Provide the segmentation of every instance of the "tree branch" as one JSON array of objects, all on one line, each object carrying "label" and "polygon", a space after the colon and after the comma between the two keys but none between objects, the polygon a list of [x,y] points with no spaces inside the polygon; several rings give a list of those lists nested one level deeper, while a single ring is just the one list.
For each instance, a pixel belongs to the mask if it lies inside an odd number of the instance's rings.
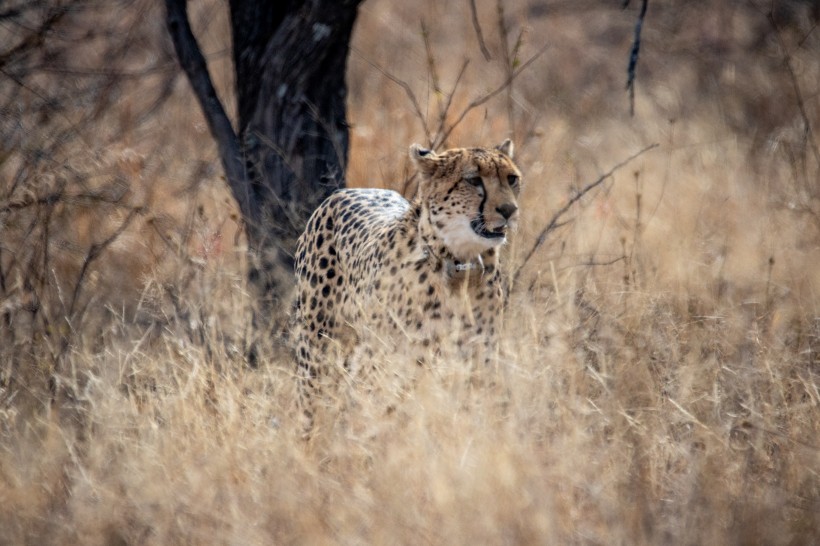
[{"label": "tree branch", "polygon": [[490,61],[492,57],[485,43],[481,27],[478,18],[475,0],[469,0],[472,19],[473,26],[475,31],[482,54],[486,61]]},{"label": "tree branch", "polygon": [[[627,72],[628,77],[626,85],[626,88],[629,93],[630,109],[630,115],[634,117],[634,87],[636,70],[640,48],[642,27],[648,6],[648,0],[642,0],[642,3],[639,14],[635,24],[634,35]],[[623,4],[624,10],[628,5],[630,0],[625,0]]]},{"label": "tree branch", "polygon": [[252,221],[258,220],[258,205],[250,198],[247,172],[243,161],[238,139],[224,108],[217,95],[209,74],[206,61],[193,34],[187,14],[187,0],[165,0],[167,15],[167,25],[180,65],[185,72],[201,108],[211,133],[217,144],[222,164],[231,190],[245,218]]},{"label": "tree branch", "polygon": [[560,226],[559,221],[562,216],[578,201],[585,195],[593,189],[600,185],[614,174],[619,169],[646,152],[659,146],[659,143],[654,143],[639,151],[617,164],[594,181],[588,184],[578,192],[560,209],[555,213],[550,221],[547,225],[541,232],[514,275],[512,285],[514,285],[520,273],[538,249],[544,242],[548,234],[555,229]]}]

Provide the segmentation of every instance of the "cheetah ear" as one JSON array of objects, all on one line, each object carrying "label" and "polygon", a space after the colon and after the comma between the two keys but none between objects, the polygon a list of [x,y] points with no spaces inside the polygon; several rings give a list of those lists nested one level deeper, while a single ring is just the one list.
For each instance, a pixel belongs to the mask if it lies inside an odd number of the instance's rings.
[{"label": "cheetah ear", "polygon": [[497,150],[506,155],[511,159],[513,158],[514,149],[514,145],[510,139],[506,139],[504,142],[497,146],[496,145],[496,150]]},{"label": "cheetah ear", "polygon": [[410,146],[409,153],[411,158],[420,172],[426,175],[432,175],[435,171],[438,161],[438,156],[434,151],[423,148],[419,145],[414,143]]}]

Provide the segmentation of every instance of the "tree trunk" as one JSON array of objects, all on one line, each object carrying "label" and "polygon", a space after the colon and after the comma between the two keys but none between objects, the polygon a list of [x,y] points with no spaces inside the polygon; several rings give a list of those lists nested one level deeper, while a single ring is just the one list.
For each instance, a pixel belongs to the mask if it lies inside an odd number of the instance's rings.
[{"label": "tree trunk", "polygon": [[248,225],[249,244],[256,250],[250,273],[252,283],[257,285],[265,302],[270,303],[290,287],[296,241],[309,215],[324,198],[343,185],[348,146],[345,69],[358,1],[318,0],[280,2],[262,2],[255,0],[230,0],[238,100],[238,135],[249,175],[251,200],[260,205],[259,214]]},{"label": "tree trunk", "polygon": [[272,312],[292,285],[293,254],[298,236],[310,214],[325,197],[343,185],[349,142],[346,118],[346,93],[345,72],[350,40],[360,0],[230,0],[231,21],[238,104],[238,119],[234,133],[220,104],[214,105],[215,96],[205,64],[188,23],[185,0],[166,0],[169,28],[178,55],[218,143],[229,184],[244,216],[250,252],[249,282],[256,291],[262,313]]}]

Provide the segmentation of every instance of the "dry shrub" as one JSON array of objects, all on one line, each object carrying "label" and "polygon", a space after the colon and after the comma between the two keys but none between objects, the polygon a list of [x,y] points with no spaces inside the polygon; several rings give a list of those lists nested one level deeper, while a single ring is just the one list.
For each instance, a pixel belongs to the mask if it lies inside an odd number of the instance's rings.
[{"label": "dry shrub", "polygon": [[[3,148],[5,185],[0,204],[29,203],[0,213],[0,320],[0,543],[110,544],[239,543],[377,543],[808,544],[820,534],[820,408],[820,269],[817,137],[804,131],[818,126],[816,33],[798,1],[771,19],[753,7],[718,2],[719,29],[702,3],[653,2],[645,25],[634,118],[629,118],[624,69],[635,15],[595,2],[503,3],[509,53],[525,28],[517,62],[524,63],[547,41],[552,45],[499,96],[468,112],[444,145],[488,145],[514,132],[525,179],[521,232],[505,253],[512,285],[501,357],[495,370],[473,369],[470,363],[440,360],[399,379],[391,354],[379,361],[383,391],[344,382],[324,399],[311,436],[304,438],[292,360],[283,348],[262,346],[253,369],[244,356],[250,304],[244,290],[241,229],[215,165],[214,148],[184,85],[172,85],[166,101],[152,107],[162,79],[137,79],[83,126],[84,139],[70,139],[53,149],[49,161],[26,164],[47,146],[49,124],[39,132],[32,116],[19,118],[28,139]],[[348,174],[352,185],[391,187],[409,192],[406,149],[438,128],[443,110],[448,129],[473,100],[500,86],[507,76],[495,2],[476,2],[490,61],[480,53],[468,3],[369,1],[362,8],[350,64],[352,145]],[[654,141],[660,145],[618,169],[575,203],[525,264],[524,259],[555,212],[608,169]],[[229,44],[220,4],[203,3],[195,12],[208,51],[221,51]],[[154,5],[139,3],[143,50],[166,47]],[[139,212],[79,277],[91,249],[110,238],[131,209]],[[225,58],[212,59],[220,90],[231,87]],[[103,9],[94,21],[102,29],[130,20]],[[389,78],[405,82],[421,106],[422,124],[402,87]],[[803,90],[804,116],[796,103],[795,86]],[[464,58],[471,62],[451,94]],[[139,65],[141,48],[122,62]],[[66,111],[83,120],[81,104]],[[42,200],[61,187],[59,200]],[[40,85],[61,83],[41,76]]]}]

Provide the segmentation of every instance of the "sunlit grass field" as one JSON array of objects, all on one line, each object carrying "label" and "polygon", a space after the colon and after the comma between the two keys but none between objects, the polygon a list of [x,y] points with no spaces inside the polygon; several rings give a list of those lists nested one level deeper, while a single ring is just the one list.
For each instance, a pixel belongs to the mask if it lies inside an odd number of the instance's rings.
[{"label": "sunlit grass field", "polygon": [[[216,151],[184,78],[177,78],[168,100],[137,128],[134,119],[157,84],[151,77],[135,80],[111,109],[48,168],[31,174],[30,190],[37,196],[67,172],[80,175],[87,190],[115,178],[126,189],[118,209],[101,213],[92,204],[58,205],[50,213],[50,257],[37,313],[54,318],[71,306],[73,321],[34,319],[21,262],[32,243],[21,211],[0,212],[3,278],[0,366],[0,544],[813,544],[820,535],[820,138],[813,132],[820,127],[820,38],[805,13],[773,29],[764,12],[730,3],[650,2],[637,75],[633,116],[624,84],[638,6],[623,11],[600,2],[503,2],[477,2],[477,17],[489,59],[483,55],[468,3],[368,1],[362,5],[348,68],[351,139],[348,184],[414,191],[406,148],[451,132],[441,147],[492,145],[512,136],[524,178],[521,228],[503,254],[510,288],[500,360],[492,370],[457,361],[435,361],[406,381],[387,353],[375,365],[389,388],[365,389],[344,381],[319,404],[314,430],[306,437],[300,414],[294,364],[281,329],[287,304],[270,330],[252,331],[240,223],[221,174]],[[230,42],[223,3],[205,3],[191,11],[224,101],[232,108]],[[163,44],[162,9],[139,1],[141,30]],[[13,149],[0,167],[7,177],[26,157]],[[543,236],[538,238],[563,207],[600,178]],[[261,353],[254,368],[244,356],[251,340]],[[91,262],[86,249],[117,234]]]}]

